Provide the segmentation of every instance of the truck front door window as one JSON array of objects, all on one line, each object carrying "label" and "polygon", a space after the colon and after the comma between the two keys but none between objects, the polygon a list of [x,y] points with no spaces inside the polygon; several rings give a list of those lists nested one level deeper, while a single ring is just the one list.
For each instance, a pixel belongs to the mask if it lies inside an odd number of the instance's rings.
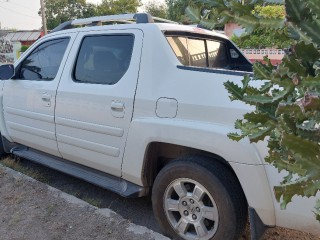
[{"label": "truck front door window", "polygon": [[41,81],[46,80],[53,80],[57,73],[59,68],[66,49],[69,42],[69,38],[65,38],[61,39],[57,39],[49,41],[43,43],[35,49],[32,52],[23,62],[17,79],[28,80],[37,80]]}]

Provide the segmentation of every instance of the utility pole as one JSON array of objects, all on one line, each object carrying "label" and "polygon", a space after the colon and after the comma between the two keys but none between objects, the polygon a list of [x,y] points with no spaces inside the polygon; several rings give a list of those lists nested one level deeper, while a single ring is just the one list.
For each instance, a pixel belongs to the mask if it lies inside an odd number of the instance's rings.
[{"label": "utility pole", "polygon": [[41,10],[42,22],[44,34],[45,35],[47,34],[47,30],[46,17],[45,13],[44,0],[40,0]]}]

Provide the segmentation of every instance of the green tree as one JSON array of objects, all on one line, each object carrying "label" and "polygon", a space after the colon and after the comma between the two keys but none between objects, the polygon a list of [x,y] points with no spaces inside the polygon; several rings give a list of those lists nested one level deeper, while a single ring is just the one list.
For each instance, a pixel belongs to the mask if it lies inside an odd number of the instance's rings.
[{"label": "green tree", "polygon": [[45,13],[46,11],[47,25],[48,29],[52,29],[56,27],[60,24],[64,22],[72,19],[89,17],[92,16],[96,15],[96,12],[95,5],[86,3],[86,0],[45,0],[45,9],[46,7]]},{"label": "green tree", "polygon": [[256,48],[260,49],[265,48],[272,48],[270,47],[279,48],[287,48],[290,46],[291,42],[288,38],[288,32],[286,28],[281,30],[278,30],[276,34],[277,36],[276,38],[273,30],[268,30],[261,28],[257,28],[250,34],[243,34],[239,37],[235,35],[231,36],[231,40],[239,47],[244,49],[245,48]]},{"label": "green tree", "polygon": [[185,12],[185,9],[191,4],[191,0],[166,0],[166,3],[168,7],[168,18],[171,20],[179,22],[181,21],[181,16],[183,16]]},{"label": "green tree", "polygon": [[[270,47],[281,48],[288,48],[291,42],[288,38],[288,33],[287,28],[277,30],[276,37],[274,31],[275,30],[265,29],[262,27],[258,27],[250,34],[244,34],[239,37],[237,36],[232,36],[231,39],[241,48],[266,48]],[[266,19],[285,19],[285,9],[284,5],[272,5],[256,5],[252,11],[252,15],[253,14],[259,17],[262,17]]]},{"label": "green tree", "polygon": [[188,6],[192,6],[196,8],[200,8],[203,4],[198,2],[197,0],[166,0],[166,2],[168,9],[167,14],[169,19],[173,21],[180,22],[187,24],[188,24],[192,23],[188,17],[186,17],[185,12]]},{"label": "green tree", "polygon": [[138,7],[141,6],[141,1],[139,0],[102,0],[101,4],[97,6],[98,15],[109,15],[127,13],[133,13],[137,12]]},{"label": "green tree", "polygon": [[160,4],[155,1],[151,1],[145,5],[145,10],[153,16],[161,18],[168,18],[168,14],[167,11],[168,9],[166,4]]},{"label": "green tree", "polygon": [[[320,11],[318,0],[285,0],[286,20],[279,17],[268,18],[264,16],[254,14],[253,10],[257,4],[263,5],[265,1],[259,0],[244,0],[244,4],[235,0],[227,2],[223,0],[201,0],[213,8],[220,17],[212,16],[214,26],[216,21],[229,22],[235,22],[243,26],[248,33],[253,33],[255,29],[260,28],[276,32],[288,28],[288,40],[292,41],[291,51],[275,69],[266,58],[267,64],[259,63],[254,63],[254,78],[245,75],[241,87],[229,81],[224,84],[229,92],[231,101],[238,100],[253,106],[255,110],[244,115],[244,119],[236,120],[235,127],[239,132],[229,134],[230,138],[238,141],[246,137],[252,142],[257,142],[268,138],[269,155],[264,159],[280,171],[285,170],[287,174],[280,186],[276,186],[274,190],[276,198],[280,202],[283,209],[292,201],[292,197],[296,195],[310,197],[316,195],[320,189],[320,76],[320,36],[319,32],[320,26]],[[200,19],[200,14],[194,11],[190,16],[195,20],[204,22],[205,25],[210,23],[210,16]],[[314,209],[315,216],[320,222],[320,199]],[[252,82],[259,81],[264,83],[259,87],[253,87]]]}]

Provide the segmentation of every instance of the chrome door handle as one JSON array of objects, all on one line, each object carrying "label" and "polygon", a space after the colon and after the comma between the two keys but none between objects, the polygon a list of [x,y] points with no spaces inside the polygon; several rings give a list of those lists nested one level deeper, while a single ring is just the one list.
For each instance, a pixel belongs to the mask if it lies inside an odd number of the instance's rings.
[{"label": "chrome door handle", "polygon": [[125,106],[123,102],[116,101],[112,101],[111,106],[111,113],[113,117],[120,118],[124,118],[125,114]]},{"label": "chrome door handle", "polygon": [[51,99],[52,98],[48,95],[42,95],[42,100],[46,102],[49,102]]},{"label": "chrome door handle", "polygon": [[111,104],[111,109],[114,111],[123,111],[124,109],[124,104],[121,102],[114,102],[114,100]]},{"label": "chrome door handle", "polygon": [[43,106],[48,107],[52,106],[51,105],[51,95],[47,93],[43,93],[41,97],[43,104]]}]

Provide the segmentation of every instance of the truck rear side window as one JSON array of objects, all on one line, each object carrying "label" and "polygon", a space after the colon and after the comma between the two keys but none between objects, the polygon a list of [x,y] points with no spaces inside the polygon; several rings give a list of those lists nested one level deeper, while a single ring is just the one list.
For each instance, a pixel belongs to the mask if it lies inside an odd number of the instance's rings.
[{"label": "truck rear side window", "polygon": [[190,63],[188,63],[192,66],[203,67],[207,67],[207,58],[205,42],[204,40],[196,39],[188,39],[188,49],[190,57]]},{"label": "truck rear side window", "polygon": [[195,67],[200,67],[204,68],[242,71],[251,72],[252,70],[252,65],[234,46],[230,41],[218,37],[214,37],[201,34],[199,35],[187,32],[166,32],[165,35],[167,40],[176,56],[182,65],[186,66]]},{"label": "truck rear side window", "polygon": [[95,36],[88,36],[83,39],[78,55],[73,77],[75,82],[83,83],[100,84],[112,85],[117,83],[124,75],[128,69],[131,60],[134,40],[134,36],[130,35],[99,35]]},{"label": "truck rear side window", "polygon": [[182,64],[186,66],[204,67],[211,68],[230,68],[226,45],[223,43],[215,40],[197,39],[188,37],[178,36],[167,36],[167,39],[177,57]]},{"label": "truck rear side window", "polygon": [[176,55],[180,62],[184,65],[189,65],[189,55],[187,42],[187,38],[183,37],[167,37],[167,39]]},{"label": "truck rear side window", "polygon": [[221,43],[221,42],[209,40],[205,41],[207,42],[208,56],[209,68],[221,68],[226,69],[224,68],[229,68],[229,60],[228,58],[226,45]]}]

